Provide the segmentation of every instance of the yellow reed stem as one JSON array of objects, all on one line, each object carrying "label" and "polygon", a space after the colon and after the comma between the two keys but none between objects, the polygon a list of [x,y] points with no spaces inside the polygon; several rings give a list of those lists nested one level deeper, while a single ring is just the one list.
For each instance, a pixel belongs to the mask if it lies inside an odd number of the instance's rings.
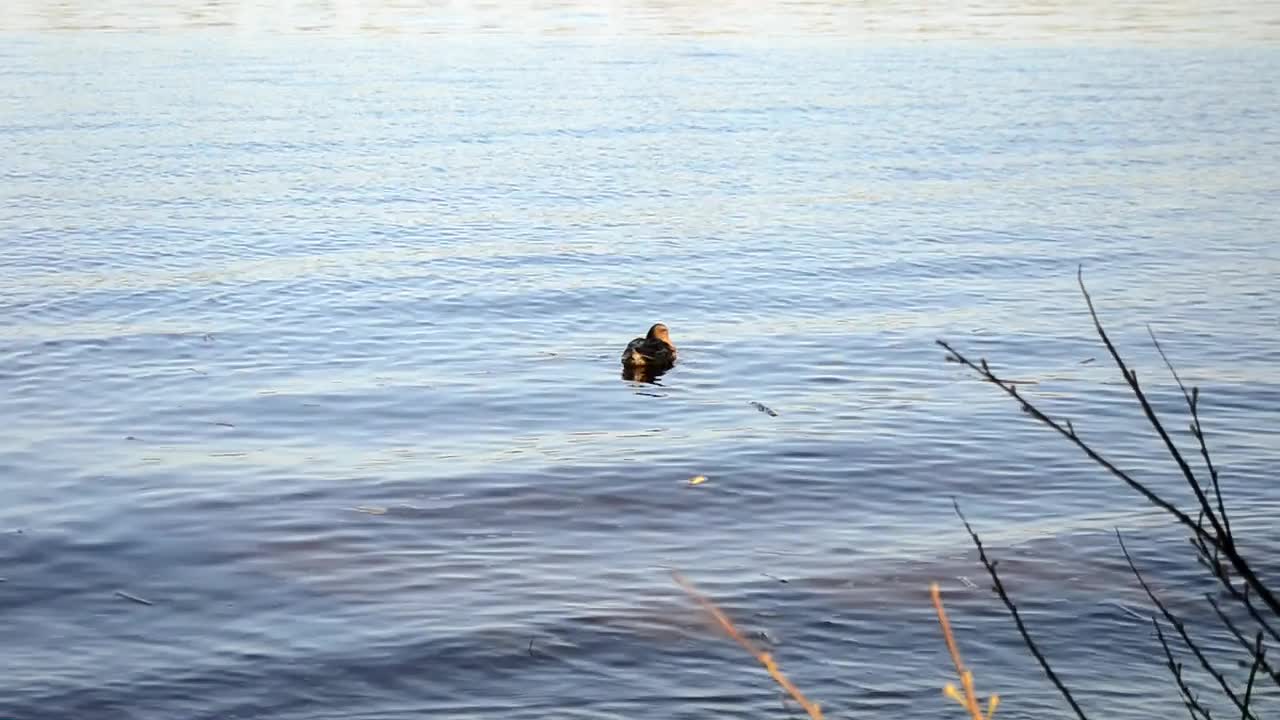
[{"label": "yellow reed stem", "polygon": [[964,706],[972,720],[988,720],[994,713],[999,697],[993,695],[989,704],[989,713],[985,718],[981,711],[971,672],[964,665],[947,616],[941,600],[940,589],[937,583],[932,583],[930,590],[932,599],[947,646],[963,688],[963,694],[957,692],[950,683],[944,690],[946,694]]},{"label": "yellow reed stem", "polygon": [[709,599],[696,590],[689,581],[677,572],[672,571],[673,578],[684,590],[708,611],[726,633],[761,663],[773,680],[789,694],[806,712],[812,720],[823,720],[823,716],[818,704],[808,700],[794,684],[783,674],[770,654],[758,649],[748,641],[725,614]]}]

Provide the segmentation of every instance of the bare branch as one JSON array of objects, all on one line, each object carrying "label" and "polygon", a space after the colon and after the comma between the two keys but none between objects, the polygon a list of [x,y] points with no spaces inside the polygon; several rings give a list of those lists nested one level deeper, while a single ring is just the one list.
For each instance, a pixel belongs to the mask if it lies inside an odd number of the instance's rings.
[{"label": "bare branch", "polygon": [[1248,641],[1232,620],[1228,617],[1210,594],[1206,594],[1205,597],[1223,624],[1232,634],[1243,648],[1251,653],[1255,663],[1259,664],[1261,668],[1276,684],[1280,686],[1280,673],[1276,672],[1263,656],[1265,653],[1258,653],[1253,644]]},{"label": "bare branch", "polygon": [[1200,452],[1209,473],[1217,504],[1218,512],[1222,520],[1227,536],[1231,535],[1230,523],[1220,489],[1219,474],[1212,461],[1205,439],[1198,413],[1198,402],[1199,396],[1198,387],[1189,392],[1157,338],[1152,327],[1147,325],[1148,332],[1157,351],[1166,365],[1178,386],[1188,407],[1192,418],[1191,431],[1198,441]]},{"label": "bare branch", "polygon": [[952,359],[978,373],[985,381],[997,386],[1020,404],[1022,410],[1068,439],[1096,463],[1145,497],[1148,501],[1169,513],[1206,543],[1215,544],[1219,541],[1189,516],[1108,460],[1080,438],[1073,429],[1053,419],[1019,394],[1005,381],[989,370],[984,361],[981,367],[975,364],[944,341],[936,340],[938,344],[949,352]]},{"label": "bare branch", "polygon": [[[1244,581],[1245,597],[1251,589],[1275,616],[1280,616],[1280,600],[1263,582],[1250,565],[1237,550],[1232,536],[1223,525],[1192,470],[1166,431],[1139,384],[1136,371],[1129,368],[1103,328],[1092,300],[1084,284],[1081,269],[1078,273],[1078,282],[1097,332],[1142,408],[1150,424],[1160,437],[1197,498],[1201,521],[1192,520],[1189,515],[1116,466],[1082,440],[1072,428],[1054,420],[1020,395],[1013,384],[993,373],[984,358],[978,366],[970,361],[945,342],[937,342],[949,352],[948,359],[965,365],[1017,401],[1021,409],[1055,430],[1083,451],[1088,457],[1142,495],[1153,504],[1169,513],[1193,533],[1199,547],[1204,549],[1213,548],[1213,574],[1225,584],[1231,585],[1225,569],[1218,559],[1220,555],[1226,558],[1231,568]],[[1198,391],[1193,388],[1190,394],[1190,403],[1198,406]],[[1206,530],[1202,524],[1203,517],[1208,519],[1214,531]]]},{"label": "bare branch", "polygon": [[1128,565],[1144,591],[1166,620],[1179,634],[1183,642],[1196,658],[1206,672],[1217,681],[1226,696],[1240,709],[1245,713],[1244,717],[1256,719],[1247,709],[1247,705],[1243,704],[1232,690],[1224,675],[1215,668],[1185,629],[1185,624],[1167,608],[1147,583],[1138,569],[1124,543],[1121,533],[1116,529],[1116,536]]},{"label": "bare branch", "polygon": [[1183,699],[1184,704],[1191,713],[1193,719],[1198,716],[1207,720],[1211,720],[1211,715],[1208,710],[1201,706],[1194,694],[1182,676],[1182,666],[1175,661],[1171,650],[1157,620],[1153,616],[1151,619],[1159,641],[1167,659],[1167,665],[1178,687]]},{"label": "bare branch", "polygon": [[1216,533],[1221,545],[1229,544],[1230,539],[1205,495],[1201,486],[1194,473],[1168,434],[1140,386],[1136,371],[1129,368],[1107,334],[1101,323],[1091,297],[1083,281],[1083,270],[1080,266],[1077,276],[1078,283],[1087,305],[1097,333],[1109,352],[1143,410],[1150,424],[1160,437],[1169,453],[1176,463],[1195,495]]},{"label": "bare branch", "polygon": [[1249,674],[1244,700],[1244,705],[1242,709],[1242,720],[1250,717],[1249,706],[1251,699],[1255,678],[1261,662],[1266,651],[1262,648],[1263,636],[1259,630],[1256,637],[1254,652],[1254,661]]},{"label": "bare branch", "polygon": [[1255,622],[1275,640],[1280,643],[1280,634],[1271,625],[1252,602],[1248,595],[1248,585],[1242,591],[1234,585],[1226,575],[1222,568],[1217,568],[1219,581],[1227,589],[1234,599],[1240,603],[1248,611]]},{"label": "bare branch", "polygon": [[1025,644],[1041,666],[1047,676],[1081,720],[1088,719],[1069,691],[1053,670],[1047,660],[1035,644],[1022,620],[1017,607],[1009,597],[997,572],[995,562],[988,558],[979,536],[973,529],[961,510],[958,502],[953,499],[953,504],[955,511],[963,523],[979,553],[979,559],[988,572],[994,584],[994,589],[1013,618],[1017,628]]}]

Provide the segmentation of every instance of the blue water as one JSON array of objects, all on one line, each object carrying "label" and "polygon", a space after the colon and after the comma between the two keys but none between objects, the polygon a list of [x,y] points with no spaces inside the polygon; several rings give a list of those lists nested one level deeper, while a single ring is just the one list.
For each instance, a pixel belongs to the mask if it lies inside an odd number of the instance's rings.
[{"label": "blue water", "polygon": [[[988,359],[1137,475],[1185,503],[1188,496],[1094,335],[1074,278],[1080,264],[1107,323],[1176,429],[1186,425],[1179,398],[1146,337],[1151,322],[1187,380],[1202,387],[1204,418],[1236,522],[1265,563],[1275,550],[1280,291],[1279,54],[1274,49],[1002,48],[980,42],[871,47],[828,38],[657,38],[237,37],[212,31],[141,35],[77,31],[0,37],[0,374],[6,430],[0,437],[0,716],[31,718],[645,718],[786,717],[776,686],[670,579],[676,568],[721,604],[832,717],[960,717],[939,689],[953,677],[926,591],[940,581],[980,691],[1002,693],[1001,718],[1066,716],[990,593],[950,502],[956,497],[992,547],[1046,650],[1095,716],[1138,719],[1181,710],[1110,528],[1124,527],[1148,572],[1190,618],[1211,622],[1185,542],[1157,511],[942,356],[937,337]],[[668,324],[682,361],[655,386],[620,379],[620,349],[656,321]]]}]

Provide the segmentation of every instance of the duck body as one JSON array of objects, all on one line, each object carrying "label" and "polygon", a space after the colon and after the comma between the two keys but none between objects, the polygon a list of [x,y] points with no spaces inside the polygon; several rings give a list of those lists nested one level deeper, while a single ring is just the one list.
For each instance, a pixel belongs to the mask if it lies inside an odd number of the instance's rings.
[{"label": "duck body", "polygon": [[673,366],[677,358],[677,351],[669,336],[667,327],[660,323],[652,326],[645,337],[632,340],[623,352],[621,358],[623,367],[629,369],[642,369],[650,371],[663,371]]}]

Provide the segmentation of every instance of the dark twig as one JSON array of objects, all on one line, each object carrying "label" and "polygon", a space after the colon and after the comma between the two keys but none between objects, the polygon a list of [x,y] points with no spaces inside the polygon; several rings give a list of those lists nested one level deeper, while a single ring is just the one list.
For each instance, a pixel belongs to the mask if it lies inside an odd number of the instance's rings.
[{"label": "dark twig", "polygon": [[[1196,496],[1202,518],[1208,518],[1214,532],[1207,531],[1202,524],[1117,467],[1081,439],[1070,425],[1057,422],[1022,397],[1015,387],[992,372],[985,359],[980,359],[980,365],[970,361],[942,340],[937,342],[949,352],[948,359],[963,364],[976,372],[985,380],[995,385],[1020,404],[1021,409],[1066,437],[1089,457],[1151,502],[1172,515],[1193,533],[1201,547],[1213,547],[1215,564],[1218,551],[1226,557],[1235,573],[1243,579],[1246,590],[1252,590],[1275,615],[1280,616],[1280,601],[1262,581],[1235,547],[1234,540],[1222,524],[1194,474],[1163,426],[1137,380],[1137,373],[1129,368],[1105,332],[1079,270],[1078,280],[1097,333],[1119,368],[1152,427],[1162,439],[1166,448],[1179,467]],[[1220,567],[1214,574],[1225,584],[1230,584]],[[1193,401],[1198,400],[1198,392],[1192,392]]]},{"label": "dark twig", "polygon": [[[1083,280],[1082,266],[1077,273],[1078,282],[1097,332],[1140,404],[1152,427],[1161,438],[1170,455],[1174,460],[1194,493],[1202,511],[1209,520],[1216,534],[1215,549],[1221,551],[1231,563],[1232,567],[1263,600],[1274,614],[1280,615],[1280,601],[1261,580],[1236,549],[1233,537],[1222,524],[1205,494],[1202,486],[1165,429],[1140,386],[1136,371],[1130,370],[1104,330]],[[1193,391],[1191,401],[1198,406],[1198,391]],[[1198,528],[1202,538],[1204,528]]]},{"label": "dark twig", "polygon": [[1182,676],[1182,665],[1176,662],[1172,652],[1157,620],[1153,616],[1151,619],[1159,641],[1167,659],[1167,665],[1183,698],[1184,703],[1190,712],[1194,720],[1198,715],[1206,720],[1211,720],[1211,715],[1208,710],[1201,706],[1194,694]]},{"label": "dark twig", "polygon": [[[1104,328],[1080,269],[1076,277],[1096,332],[1154,432],[1195,497],[1196,503],[1183,509],[1109,460],[1080,436],[1069,419],[1054,419],[1022,395],[1016,381],[998,375],[984,358],[969,359],[940,339],[936,342],[948,352],[946,359],[964,366],[1017,402],[1020,409],[1068,440],[1088,458],[1188,529],[1196,558],[1234,599],[1245,607],[1257,630],[1239,616],[1239,626],[1225,613],[1211,594],[1205,595],[1220,620],[1252,659],[1247,684],[1242,693],[1233,689],[1226,676],[1216,668],[1189,633],[1186,624],[1174,614],[1146,582],[1117,529],[1117,539],[1132,573],[1166,622],[1174,628],[1189,651],[1239,711],[1241,720],[1258,720],[1252,707],[1254,687],[1260,670],[1280,686],[1280,673],[1266,660],[1265,636],[1280,643],[1280,601],[1238,549],[1223,496],[1218,469],[1213,462],[1199,413],[1199,387],[1186,385],[1150,325],[1147,330],[1157,351],[1178,386],[1190,414],[1190,431],[1196,440],[1204,466],[1193,470],[1194,452],[1184,455],[1170,434],[1139,381],[1137,371],[1130,368]],[[983,545],[956,503],[954,507],[976,547],[981,561],[992,578],[995,590],[1014,620],[1021,637],[1047,675],[1081,719],[1085,715],[1032,640],[1015,605],[1008,596],[996,570],[996,562],[987,558]],[[1184,704],[1193,720],[1211,720],[1211,712],[1192,689],[1163,631],[1163,624],[1154,615],[1151,620]],[[1256,636],[1251,643],[1245,632],[1256,630]],[[1201,481],[1207,471],[1207,482]]]},{"label": "dark twig", "polygon": [[997,562],[989,559],[979,536],[973,529],[961,510],[958,502],[953,499],[954,510],[960,518],[978,551],[980,561],[987,570],[994,584],[994,589],[1011,615],[1024,642],[1032,654],[1040,664],[1046,675],[1062,695],[1081,720],[1087,720],[1087,717],[1075,700],[1068,689],[1053,670],[1047,660],[1035,644],[1022,620],[1017,607],[1009,597],[996,569]]},{"label": "dark twig", "polygon": [[1205,671],[1218,682],[1224,693],[1237,707],[1245,713],[1245,718],[1256,718],[1247,712],[1247,705],[1243,704],[1232,690],[1224,675],[1215,668],[1186,630],[1185,625],[1156,595],[1138,569],[1124,543],[1122,535],[1117,528],[1116,536],[1123,554],[1130,568],[1141,587],[1169,624],[1177,631],[1186,647],[1190,650]]},{"label": "dark twig", "polygon": [[1198,441],[1200,452],[1210,476],[1212,486],[1215,494],[1219,516],[1221,517],[1227,536],[1231,536],[1230,522],[1221,493],[1218,472],[1212,461],[1204,435],[1198,412],[1199,389],[1195,386],[1189,392],[1157,338],[1152,328],[1149,324],[1147,328],[1154,346],[1177,384],[1191,413],[1192,421],[1190,429]]},{"label": "dark twig", "polygon": [[1134,394],[1152,427],[1160,437],[1170,455],[1177,465],[1191,488],[1214,529],[1220,545],[1228,544],[1230,540],[1189,465],[1171,439],[1140,386],[1136,371],[1129,368],[1110,339],[1102,325],[1091,297],[1083,281],[1083,270],[1080,266],[1077,275],[1078,284],[1085,300],[1096,331]]},{"label": "dark twig", "polygon": [[967,367],[979,374],[986,381],[998,387],[1020,404],[1022,410],[1068,439],[1096,463],[1142,495],[1149,501],[1174,516],[1179,522],[1208,543],[1216,543],[1217,539],[1188,515],[1122,470],[1087,444],[1074,430],[1068,420],[1060,423],[1049,416],[1019,394],[1017,390],[991,371],[984,359],[980,367],[941,339],[936,343],[948,351],[950,359]]},{"label": "dark twig", "polygon": [[1248,586],[1242,591],[1231,582],[1224,569],[1219,566],[1209,566],[1210,570],[1214,572],[1216,577],[1232,596],[1236,600],[1249,612],[1254,621],[1276,641],[1280,643],[1280,632],[1277,632],[1248,597]]},{"label": "dark twig", "polygon": [[1211,594],[1206,594],[1205,598],[1212,607],[1220,620],[1236,639],[1243,648],[1251,653],[1254,659],[1265,673],[1270,676],[1276,684],[1280,686],[1280,674],[1266,661],[1264,657],[1256,652],[1254,645],[1249,642],[1231,619],[1223,611]]},{"label": "dark twig", "polygon": [[[1197,535],[1189,538],[1190,543],[1196,548],[1196,560],[1210,570],[1214,577],[1226,580],[1229,576],[1225,567],[1222,563],[1222,554],[1216,545],[1211,549],[1201,536]],[[1204,514],[1202,510],[1197,516],[1197,525],[1203,529]]]},{"label": "dark twig", "polygon": [[1248,679],[1244,699],[1244,706],[1242,709],[1242,720],[1246,718],[1250,717],[1249,709],[1255,678],[1261,662],[1262,662],[1265,651],[1262,645],[1263,641],[1263,635],[1260,630],[1257,634],[1254,649],[1254,661]]}]

